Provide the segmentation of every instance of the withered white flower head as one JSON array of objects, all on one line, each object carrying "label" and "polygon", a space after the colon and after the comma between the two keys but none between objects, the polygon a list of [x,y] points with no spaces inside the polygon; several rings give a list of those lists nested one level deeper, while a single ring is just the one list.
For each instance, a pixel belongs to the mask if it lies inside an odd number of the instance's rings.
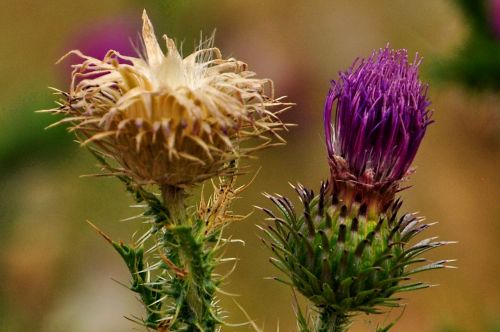
[{"label": "withered white flower head", "polygon": [[[233,160],[270,145],[285,143],[277,133],[287,127],[275,116],[289,106],[274,97],[272,80],[254,78],[255,73],[247,70],[247,65],[232,58],[222,59],[220,49],[213,47],[213,38],[201,43],[195,52],[184,58],[180,55],[173,40],[164,35],[167,51],[165,55],[156,39],[152,24],[144,10],[142,34],[144,51],[143,57],[124,56],[111,49],[102,61],[85,55],[78,51],[69,52],[81,57],[83,62],[73,66],[72,81],[69,93],[60,92],[64,97],[60,107],[49,111],[62,114],[66,117],[57,123],[70,122],[84,144],[91,143],[102,153],[116,161],[119,166],[112,171],[125,173],[140,184],[153,183],[163,186],[183,187],[198,183],[208,178],[233,171],[227,165]],[[254,137],[261,141],[242,148],[241,142]]]}]

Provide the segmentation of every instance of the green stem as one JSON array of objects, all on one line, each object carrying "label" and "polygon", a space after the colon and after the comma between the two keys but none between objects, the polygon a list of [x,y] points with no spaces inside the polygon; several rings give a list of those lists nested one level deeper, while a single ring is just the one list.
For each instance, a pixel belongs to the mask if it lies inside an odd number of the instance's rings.
[{"label": "green stem", "polygon": [[316,332],[343,332],[347,331],[347,328],[349,324],[348,316],[344,313],[339,312],[330,307],[326,306],[327,307],[318,307],[319,311],[318,321],[316,327]]},{"label": "green stem", "polygon": [[165,248],[169,259],[177,266],[182,269],[182,273],[176,273],[173,277],[172,283],[173,287],[170,293],[176,304],[176,310],[178,313],[176,321],[171,331],[199,331],[208,332],[215,331],[219,323],[217,315],[218,309],[213,305],[215,292],[218,281],[213,279],[212,273],[216,263],[213,255],[211,251],[206,249],[206,238],[202,237],[197,227],[181,226],[173,226],[164,234],[166,243],[174,244]]},{"label": "green stem", "polygon": [[[168,229],[164,235],[164,247],[166,256],[179,268],[184,272],[172,274],[174,279],[173,284],[176,290],[170,294],[175,300],[176,305],[179,311],[178,322],[186,327],[191,331],[201,331],[206,332],[215,331],[219,321],[214,315],[217,311],[213,306],[216,286],[216,282],[212,278],[212,273],[215,263],[213,256],[207,251],[207,244],[203,228],[204,224],[200,221],[192,220],[187,216],[185,201],[186,195],[183,189],[165,185],[161,189],[162,197],[170,218]],[[171,331],[176,331],[175,326]]]},{"label": "green stem", "polygon": [[168,211],[173,224],[180,225],[187,223],[187,218],[185,201],[186,195],[185,191],[181,188],[168,185],[161,186],[161,192],[164,204]]},{"label": "green stem", "polygon": [[[157,242],[155,247],[159,249],[160,262],[156,260],[157,255],[146,255],[143,249],[144,245],[128,245],[122,242],[115,242],[102,233],[123,258],[132,276],[131,290],[140,295],[147,314],[142,323],[148,328],[161,332],[216,332],[222,323],[219,317],[219,308],[214,302],[216,290],[221,281],[212,274],[217,262],[213,239],[206,236],[205,223],[196,213],[188,214],[185,201],[187,195],[182,188],[167,186],[160,187],[162,199],[140,187],[132,186],[130,178],[121,178],[138,203],[146,203],[147,207],[143,215],[149,217],[152,226],[148,237]],[[148,267],[159,264],[160,270],[150,269]]]}]

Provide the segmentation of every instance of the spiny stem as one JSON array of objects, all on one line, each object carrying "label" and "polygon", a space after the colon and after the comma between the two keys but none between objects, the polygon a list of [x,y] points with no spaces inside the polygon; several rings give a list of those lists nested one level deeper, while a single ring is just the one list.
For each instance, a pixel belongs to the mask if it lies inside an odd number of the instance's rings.
[{"label": "spiny stem", "polygon": [[344,313],[339,312],[330,307],[329,306],[318,308],[320,312],[318,318],[316,328],[316,332],[343,332],[347,331],[347,327],[349,323],[348,316]]},{"label": "spiny stem", "polygon": [[[199,234],[191,228],[180,228],[175,231],[179,242],[178,252],[180,260],[186,271],[185,277],[178,280],[184,285],[186,306],[183,311],[186,315],[187,321],[191,321],[196,326],[203,326],[202,331],[215,331],[217,323],[211,313],[214,308],[212,308],[215,291],[215,282],[212,278],[212,271],[214,264],[211,257],[204,252],[205,240],[197,239]],[[203,229],[200,228],[201,234],[203,234]]]},{"label": "spiny stem", "polygon": [[[213,258],[205,253],[206,239],[204,235],[204,225],[202,221],[191,219],[188,215],[185,202],[186,194],[183,188],[164,185],[160,188],[164,205],[168,212],[170,221],[164,236],[164,241],[160,241],[166,250],[160,257],[169,269],[174,272],[172,276],[176,291],[171,293],[179,310],[177,321],[186,326],[192,331],[202,331],[206,332],[215,331],[219,320],[212,314],[217,310],[212,307],[215,294],[215,287],[216,281],[212,279],[212,270],[215,265]],[[159,326],[157,332],[164,332],[165,328]],[[177,328],[172,326],[174,332]]]},{"label": "spiny stem", "polygon": [[164,185],[160,187],[163,200],[163,202],[169,213],[173,224],[179,225],[183,224],[187,221],[185,200],[186,196],[184,189],[168,185]]},{"label": "spiny stem", "polygon": [[[220,279],[212,274],[218,260],[214,254],[217,246],[213,242],[213,238],[206,237],[205,222],[197,213],[187,213],[185,201],[187,194],[181,187],[161,186],[162,202],[154,194],[140,187],[130,186],[128,178],[122,178],[128,188],[138,203],[146,203],[147,207],[143,215],[149,217],[152,225],[152,233],[157,235],[148,238],[156,242],[155,247],[159,249],[157,256],[145,254],[143,243],[139,245],[128,245],[122,242],[116,242],[97,228],[92,225],[119,253],[129,269],[132,279],[130,289],[139,294],[146,310],[146,316],[142,322],[144,326],[157,332],[178,332],[182,331],[199,332],[216,332],[222,323],[219,317],[219,309],[214,300]],[[158,267],[155,271],[149,267],[154,265]],[[152,261],[159,256],[160,262]]]}]

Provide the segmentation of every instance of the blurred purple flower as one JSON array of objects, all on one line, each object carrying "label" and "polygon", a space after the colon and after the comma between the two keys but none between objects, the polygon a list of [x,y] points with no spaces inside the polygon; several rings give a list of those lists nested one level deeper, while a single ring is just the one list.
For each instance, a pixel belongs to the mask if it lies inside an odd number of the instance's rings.
[{"label": "blurred purple flower", "polygon": [[500,0],[489,0],[490,4],[490,5],[487,9],[489,13],[489,17],[491,24],[492,29],[494,34],[497,39],[500,39]]},{"label": "blurred purple flower", "polygon": [[138,20],[125,16],[119,16],[115,17],[110,17],[87,26],[74,36],[71,48],[78,49],[87,55],[101,60],[109,50],[115,50],[123,55],[134,56],[138,55],[133,46],[133,41],[138,39],[138,35],[140,28],[136,22]]},{"label": "blurred purple flower", "polygon": [[[118,16],[108,17],[90,24],[86,24],[82,29],[71,35],[71,41],[65,45],[65,52],[73,49],[81,51],[85,55],[101,60],[103,59],[109,50],[113,50],[123,55],[130,56],[137,56],[137,52],[135,48],[141,46],[138,42],[138,35],[140,28],[135,17],[123,14]],[[66,80],[68,76],[68,72],[71,72],[70,65],[81,62],[80,58],[74,55],[70,55],[67,60],[63,69],[60,75]],[[136,45],[133,44],[137,41]]]},{"label": "blurred purple flower", "polygon": [[[340,73],[338,81],[332,81],[325,105],[324,118],[326,141],[334,190],[343,192],[347,205],[350,201],[362,199],[377,212],[383,211],[399,189],[399,181],[408,175],[411,164],[416,154],[427,127],[431,122],[431,113],[428,108],[430,103],[427,97],[427,86],[420,81],[418,71],[421,60],[417,55],[412,63],[408,62],[407,50],[392,50],[387,47],[372,54],[368,59],[356,60],[348,71]],[[335,107],[335,125],[331,124],[332,111]]]}]

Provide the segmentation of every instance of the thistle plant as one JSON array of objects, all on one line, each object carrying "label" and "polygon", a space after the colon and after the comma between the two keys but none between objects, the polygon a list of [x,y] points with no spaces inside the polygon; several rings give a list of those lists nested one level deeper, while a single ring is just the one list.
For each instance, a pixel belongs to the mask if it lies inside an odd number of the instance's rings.
[{"label": "thistle plant", "polygon": [[[114,176],[123,182],[127,190],[145,210],[138,218],[145,220],[150,228],[132,243],[117,242],[96,227],[98,231],[122,257],[131,274],[130,289],[137,294],[144,305],[145,316],[132,319],[150,329],[160,331],[217,331],[224,322],[221,309],[218,305],[216,295],[223,278],[213,271],[222,260],[221,248],[229,241],[221,235],[226,224],[244,218],[231,212],[231,203],[244,187],[236,185],[236,176],[241,173],[240,160],[258,150],[285,143],[278,132],[287,128],[276,116],[289,106],[274,96],[273,83],[268,79],[260,79],[247,69],[247,64],[232,58],[224,60],[219,49],[213,46],[213,38],[203,41],[194,52],[186,57],[181,56],[173,40],[164,35],[166,54],[162,50],[155,36],[152,24],[144,11],[143,19],[141,55],[137,57],[125,56],[111,49],[102,60],[87,56],[78,51],[69,52],[80,57],[83,62],[73,65],[71,86],[68,92],[56,90],[62,97],[57,108],[47,111],[63,117],[56,124],[71,123],[70,129],[99,161],[104,175]],[[194,188],[209,179],[213,185],[213,195],[208,199],[191,197]]]},{"label": "thistle plant", "polygon": [[[369,58],[355,61],[349,70],[340,73],[338,81],[332,81],[325,104],[324,123],[330,173],[330,178],[322,183],[318,195],[301,185],[293,186],[304,206],[299,213],[289,199],[280,195],[266,195],[276,205],[278,212],[263,208],[272,223],[263,228],[268,237],[266,243],[275,254],[271,261],[288,279],[276,278],[302,293],[313,305],[316,318],[311,324],[299,311],[298,317],[300,331],[345,332],[356,313],[378,314],[383,312],[383,307],[400,307],[399,293],[430,287],[428,283],[413,280],[413,275],[425,271],[447,267],[448,260],[429,262],[420,255],[448,243],[432,237],[416,242],[411,240],[431,225],[415,213],[400,214],[402,202],[396,195],[404,188],[401,183],[413,172],[411,165],[428,126],[432,122],[426,85],[419,80],[418,70],[421,60],[417,55],[413,62],[409,62],[406,50],[392,50],[387,47],[372,54]],[[392,324],[381,330],[389,330]],[[332,126],[332,112],[335,119]]]}]

